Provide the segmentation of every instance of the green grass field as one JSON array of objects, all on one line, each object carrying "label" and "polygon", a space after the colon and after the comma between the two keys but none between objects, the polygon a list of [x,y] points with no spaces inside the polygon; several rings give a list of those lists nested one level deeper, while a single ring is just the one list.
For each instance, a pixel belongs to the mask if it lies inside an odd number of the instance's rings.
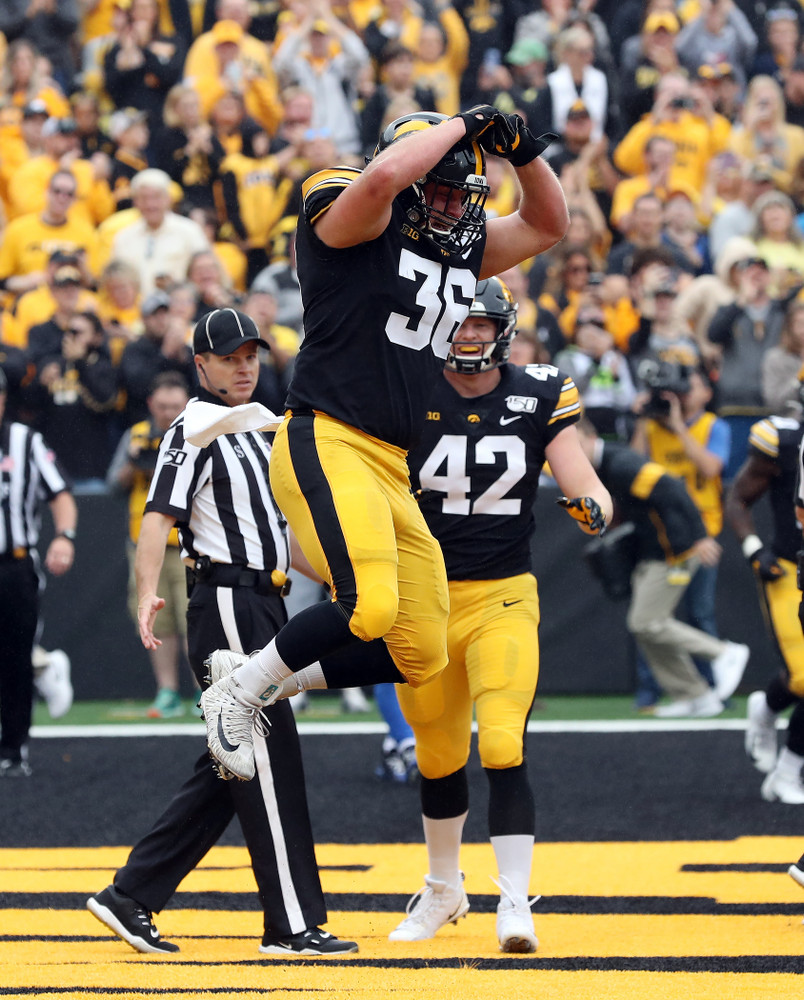
[{"label": "green grass field", "polygon": [[[75,703],[67,715],[58,720],[51,720],[44,705],[36,704],[33,723],[38,726],[61,725],[90,725],[129,724],[133,722],[147,722],[153,726],[197,723],[200,719],[194,702],[188,699],[184,701],[185,712],[183,716],[166,720],[148,719],[145,712],[151,702],[130,700],[118,701],[92,701]],[[598,720],[606,721],[646,718],[634,706],[631,696],[551,696],[536,699],[531,718],[535,722],[583,721]],[[322,693],[313,695],[308,702],[308,708],[297,716],[297,722],[378,722],[382,719],[373,704],[371,712],[355,714],[342,712],[340,697]],[[719,719],[745,719],[745,697],[735,696]]]}]

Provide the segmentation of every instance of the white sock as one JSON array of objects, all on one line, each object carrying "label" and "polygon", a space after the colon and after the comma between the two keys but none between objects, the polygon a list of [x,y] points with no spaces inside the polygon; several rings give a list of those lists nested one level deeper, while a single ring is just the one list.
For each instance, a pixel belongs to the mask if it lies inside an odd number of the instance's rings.
[{"label": "white sock", "polygon": [[788,747],[784,747],[780,753],[776,765],[776,770],[791,777],[800,778],[801,770],[804,765],[804,758],[792,752]]},{"label": "white sock", "polygon": [[529,835],[505,835],[490,837],[497,863],[499,876],[506,880],[515,895],[524,897],[528,897],[530,880],[534,837]]},{"label": "white sock", "polygon": [[246,694],[259,698],[281,685],[283,680],[293,673],[277,653],[274,639],[268,645],[253,656],[237,669],[236,674],[237,682]]},{"label": "white sock", "polygon": [[299,690],[323,689],[327,689],[328,687],[320,662],[316,661],[308,666],[294,673],[292,677],[296,679]]},{"label": "white sock", "polygon": [[429,873],[431,877],[456,887],[461,884],[459,861],[460,848],[463,828],[468,812],[464,812],[460,816],[443,819],[434,819],[423,816],[423,825],[429,860]]}]

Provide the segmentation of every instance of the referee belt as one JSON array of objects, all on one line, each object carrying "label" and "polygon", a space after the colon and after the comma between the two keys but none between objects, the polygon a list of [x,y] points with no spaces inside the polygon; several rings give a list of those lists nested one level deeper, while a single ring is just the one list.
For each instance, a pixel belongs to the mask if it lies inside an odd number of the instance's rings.
[{"label": "referee belt", "polygon": [[216,563],[197,564],[195,568],[186,568],[188,584],[202,583],[210,586],[230,588],[241,587],[253,589],[262,594],[275,594],[285,597],[290,591],[292,581],[281,571],[256,570],[244,566]]}]

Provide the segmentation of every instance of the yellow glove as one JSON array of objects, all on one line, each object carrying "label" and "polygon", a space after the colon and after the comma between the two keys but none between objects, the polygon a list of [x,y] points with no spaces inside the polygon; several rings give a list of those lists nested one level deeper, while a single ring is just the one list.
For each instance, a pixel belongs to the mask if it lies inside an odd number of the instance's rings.
[{"label": "yellow glove", "polygon": [[594,499],[587,497],[569,498],[561,495],[556,501],[579,525],[582,531],[588,534],[596,534],[602,536],[606,530],[606,519],[599,505]]}]

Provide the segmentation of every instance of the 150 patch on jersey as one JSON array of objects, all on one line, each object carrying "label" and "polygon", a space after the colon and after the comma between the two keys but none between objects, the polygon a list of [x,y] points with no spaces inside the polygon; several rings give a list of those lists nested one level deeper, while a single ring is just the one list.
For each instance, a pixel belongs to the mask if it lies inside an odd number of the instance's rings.
[{"label": "150 patch on jersey", "polygon": [[539,398],[526,396],[510,395],[505,400],[507,408],[513,412],[524,413],[532,413],[536,411]]},{"label": "150 patch on jersey", "polygon": [[187,456],[185,452],[180,449],[167,449],[164,454],[164,464],[179,467],[183,464]]}]

